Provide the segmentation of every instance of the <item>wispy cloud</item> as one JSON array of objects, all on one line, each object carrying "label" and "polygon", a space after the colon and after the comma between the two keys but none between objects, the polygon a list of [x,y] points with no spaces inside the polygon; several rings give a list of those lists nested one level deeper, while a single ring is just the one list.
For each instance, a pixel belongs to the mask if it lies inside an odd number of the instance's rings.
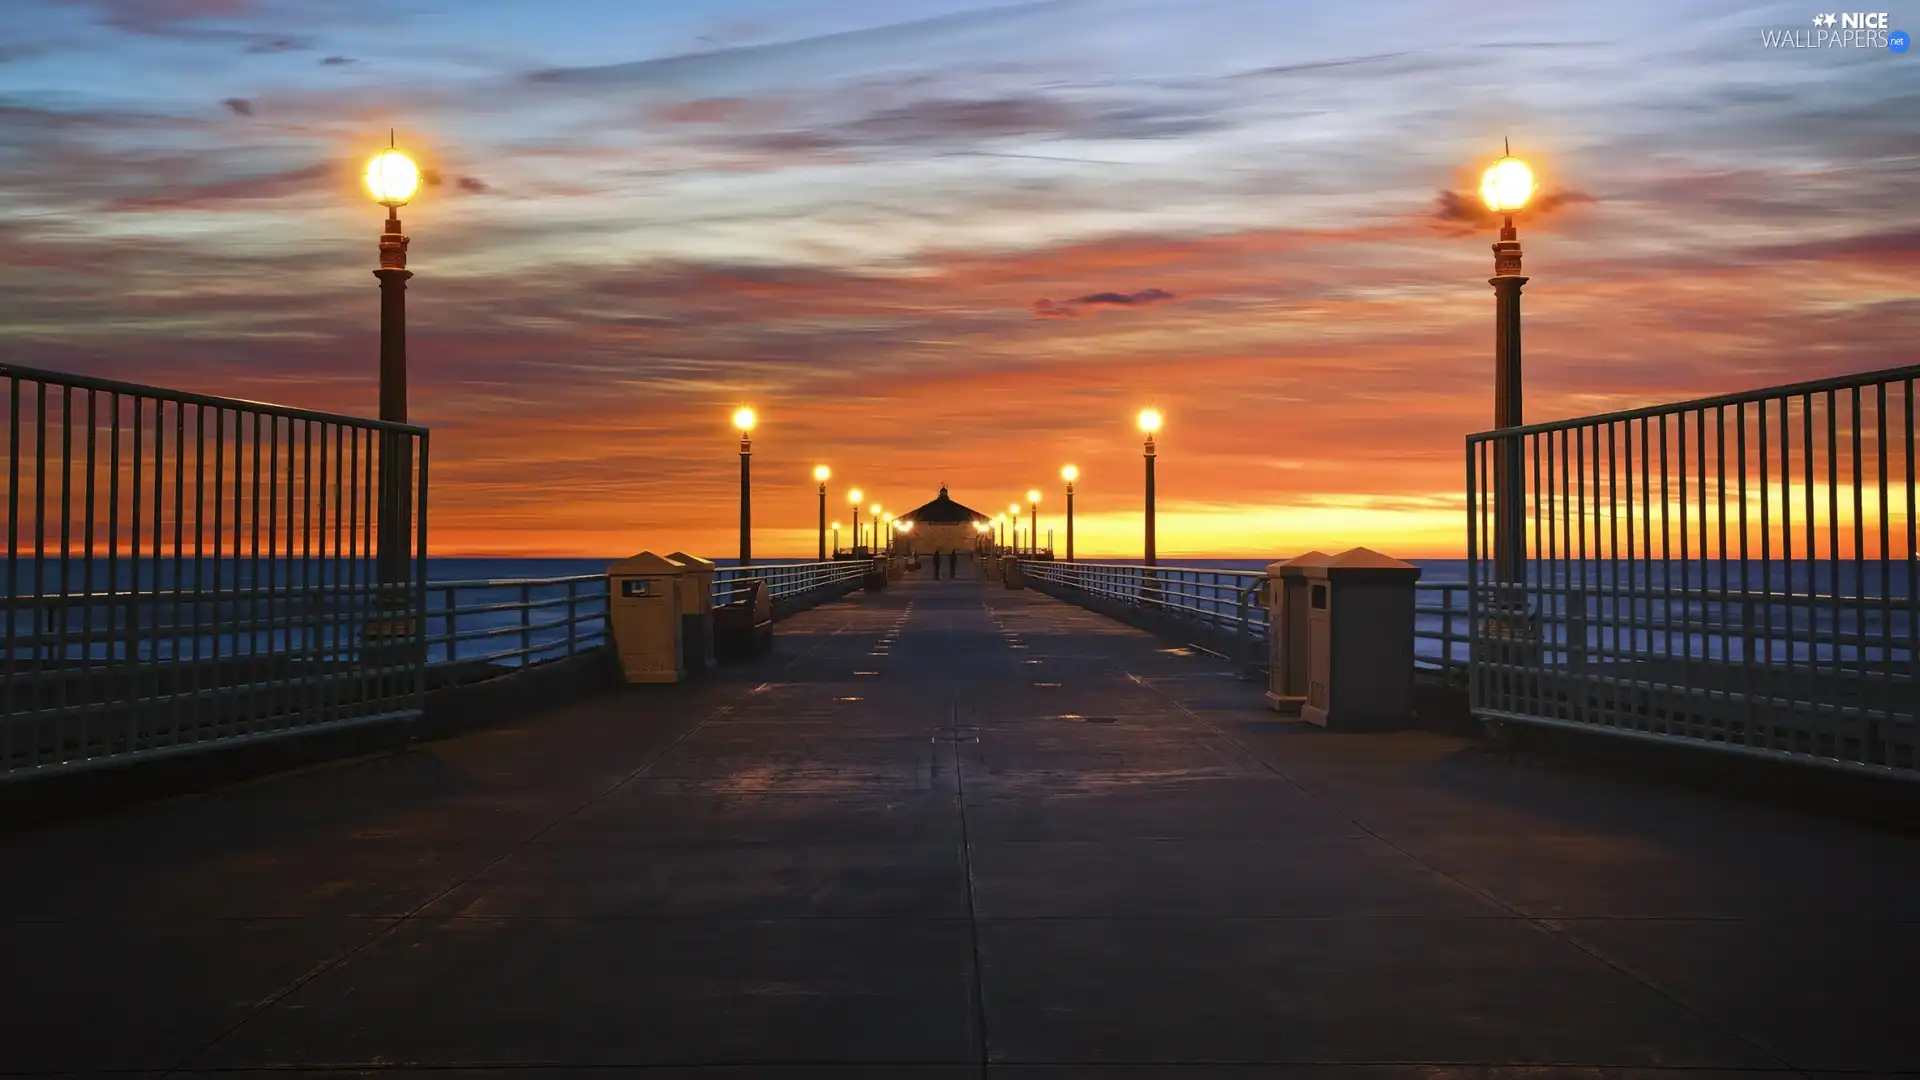
[{"label": "wispy cloud", "polygon": [[1033,311],[1036,317],[1047,318],[1074,318],[1079,316],[1082,309],[1105,306],[1118,307],[1134,307],[1174,299],[1174,294],[1158,288],[1150,288],[1135,293],[1101,292],[1080,296],[1058,303],[1050,299],[1042,299],[1034,302]]}]

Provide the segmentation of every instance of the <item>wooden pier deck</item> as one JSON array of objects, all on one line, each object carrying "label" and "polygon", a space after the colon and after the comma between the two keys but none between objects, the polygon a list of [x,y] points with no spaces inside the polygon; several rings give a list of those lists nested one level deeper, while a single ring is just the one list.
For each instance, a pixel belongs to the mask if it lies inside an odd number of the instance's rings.
[{"label": "wooden pier deck", "polygon": [[1420,733],[1333,735],[1276,717],[1230,668],[1093,613],[964,576],[830,603],[781,623],[775,655],[704,682],[624,689],[501,728],[22,832],[0,841],[0,1073],[268,1076],[296,1073],[436,1077],[1252,1077],[1780,1075],[1920,1071],[1911,1004],[1920,998],[1920,839]]}]

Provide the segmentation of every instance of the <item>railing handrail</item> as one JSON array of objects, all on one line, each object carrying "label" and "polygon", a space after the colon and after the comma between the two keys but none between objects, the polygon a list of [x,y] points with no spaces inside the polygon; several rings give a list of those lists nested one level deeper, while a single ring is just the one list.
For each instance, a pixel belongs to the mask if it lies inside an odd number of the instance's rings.
[{"label": "railing handrail", "polygon": [[[1263,570],[1198,566],[1153,566],[1075,561],[1021,559],[1025,572],[1038,580],[1053,582],[1104,599],[1125,602],[1147,602],[1200,624],[1235,636],[1246,649],[1269,642],[1272,635],[1269,605],[1256,599],[1275,577]],[[1414,628],[1414,640],[1439,642],[1439,656],[1415,655],[1414,667],[1424,670],[1464,670],[1466,659],[1455,655],[1455,646],[1468,640],[1468,630],[1457,622],[1466,618],[1468,607],[1465,594],[1472,586],[1468,580],[1417,581],[1415,594],[1438,597],[1438,601],[1416,606],[1416,614],[1440,618],[1440,629]],[[1245,658],[1256,669],[1264,663],[1251,655]]]},{"label": "railing handrail", "polygon": [[[606,583],[607,573],[538,578],[468,579],[426,582],[427,595],[440,594],[447,600],[445,606],[428,608],[427,615],[445,629],[427,637],[427,644],[447,646],[447,657],[429,663],[429,668],[516,658],[527,664],[570,655],[606,642],[608,590],[579,587]],[[745,582],[766,578],[770,600],[781,600],[862,576],[870,570],[866,562],[841,560],[811,561],[715,567],[709,596],[717,606],[746,595]],[[458,656],[458,642],[517,635],[521,638],[520,647],[471,657]],[[516,612],[521,612],[522,622],[495,627],[458,627],[462,616]],[[518,589],[522,598],[508,602],[493,598],[462,605],[456,594],[493,592]],[[533,640],[538,632],[564,630],[562,638],[541,644]],[[565,587],[566,595],[533,599],[533,591]],[[541,622],[531,621],[535,609],[552,615]],[[564,612],[553,616],[552,608],[565,608]]]},{"label": "railing handrail", "polygon": [[151,398],[177,403],[244,410],[287,418],[405,434],[427,435],[428,429],[423,426],[327,412],[252,400],[171,389],[119,380],[79,375],[0,362],[0,378],[13,378],[49,385]]},{"label": "railing handrail", "polygon": [[1466,436],[1469,445],[1488,440],[1585,428],[1640,419],[1806,395],[1879,383],[1920,379],[1920,363],[1719,395],[1547,422],[1481,431]]}]

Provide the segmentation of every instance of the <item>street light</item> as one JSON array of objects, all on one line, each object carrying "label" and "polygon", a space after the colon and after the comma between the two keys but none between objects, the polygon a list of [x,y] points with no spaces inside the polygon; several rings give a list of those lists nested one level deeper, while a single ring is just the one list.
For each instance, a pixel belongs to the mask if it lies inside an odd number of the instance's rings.
[{"label": "street light", "polygon": [[1011,530],[1012,550],[1017,558],[1019,551],[1019,521],[1020,508],[1017,502],[1009,505],[1009,513],[1011,520]]},{"label": "street light", "polygon": [[[379,268],[373,271],[380,283],[379,415],[382,421],[403,424],[408,420],[405,302],[406,281],[413,275],[406,267],[407,238],[396,212],[417,193],[421,176],[415,163],[396,147],[390,130],[390,147],[373,156],[366,167],[365,181],[372,199],[389,210],[379,242]],[[380,508],[377,561],[382,606],[393,609],[404,605],[397,588],[407,581],[408,546],[412,531],[411,512],[412,442],[400,432],[383,431],[379,488]]]},{"label": "street light", "polygon": [[1038,552],[1037,542],[1038,538],[1038,503],[1040,499],[1040,492],[1036,489],[1030,489],[1027,493],[1027,498],[1031,508],[1031,513],[1029,522],[1030,540],[1030,547],[1033,555],[1037,558]]},{"label": "street light", "polygon": [[[1498,241],[1494,246],[1494,276],[1488,280],[1496,292],[1496,314],[1494,422],[1496,430],[1517,427],[1523,423],[1522,400],[1523,383],[1520,304],[1521,288],[1529,279],[1522,275],[1522,253],[1513,217],[1526,206],[1538,186],[1529,165],[1512,155],[1508,144],[1504,156],[1487,168],[1482,178],[1481,195],[1488,208],[1504,218]],[[1500,584],[1517,587],[1524,584],[1525,544],[1522,440],[1518,437],[1501,438],[1493,467],[1495,578]]]},{"label": "street light", "polygon": [[1074,484],[1080,474],[1074,465],[1067,465],[1061,471],[1061,476],[1066,485],[1066,546],[1065,557],[1070,563],[1074,557]]},{"label": "street light", "polygon": [[819,544],[818,561],[827,561],[826,538],[827,514],[826,508],[827,490],[827,482],[831,475],[831,469],[823,464],[814,469],[814,479],[818,482]]},{"label": "street light", "polygon": [[848,493],[848,500],[852,508],[852,535],[854,539],[853,552],[857,556],[861,538],[859,521],[860,505],[864,496],[862,490],[858,488],[852,488]]},{"label": "street light", "polygon": [[751,432],[756,423],[756,416],[752,408],[742,407],[733,414],[733,424],[740,432],[739,452],[740,456],[740,549],[739,564],[745,566],[751,564],[750,525],[750,478]]},{"label": "street light", "polygon": [[1007,514],[1002,513],[995,520],[998,527],[996,542],[999,553],[1005,551],[1006,529],[1008,522]]},{"label": "street light", "polygon": [[869,507],[870,517],[869,529],[872,539],[869,548],[870,552],[877,554],[879,550],[880,536],[879,526],[882,507],[881,503],[875,502]]},{"label": "street light", "polygon": [[839,542],[841,527],[841,523],[834,521],[831,526],[833,537],[833,550],[836,558],[840,550]]},{"label": "street light", "polygon": [[1144,448],[1145,475],[1144,564],[1150,567],[1157,565],[1155,527],[1155,468],[1156,456],[1155,433],[1159,431],[1163,422],[1162,416],[1156,409],[1147,409],[1140,412],[1137,422],[1145,437]]}]

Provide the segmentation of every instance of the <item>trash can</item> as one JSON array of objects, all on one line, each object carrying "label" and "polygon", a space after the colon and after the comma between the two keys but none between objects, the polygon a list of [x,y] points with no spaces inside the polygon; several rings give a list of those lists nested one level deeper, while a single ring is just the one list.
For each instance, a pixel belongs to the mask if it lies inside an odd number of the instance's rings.
[{"label": "trash can", "polygon": [[1013,590],[1021,589],[1025,586],[1019,557],[1010,555],[1003,557],[1002,575],[1006,588]]},{"label": "trash can", "polygon": [[680,582],[680,603],[682,623],[682,650],[684,666],[689,673],[712,669],[716,664],[712,626],[713,586],[716,564],[706,559],[675,551],[666,557],[685,566]]},{"label": "trash can", "polygon": [[983,558],[982,562],[985,572],[986,581],[1003,581],[1004,557],[992,555],[988,555]]},{"label": "trash can", "polygon": [[1421,569],[1366,548],[1354,548],[1305,569],[1308,656],[1306,700],[1300,712],[1304,720],[1334,730],[1379,730],[1406,726],[1413,713],[1415,587]]},{"label": "trash can", "polygon": [[886,560],[887,567],[886,572],[888,581],[897,581],[903,578],[905,570],[905,559],[894,555]]},{"label": "trash can", "polygon": [[609,567],[608,626],[624,680],[629,683],[674,683],[685,677],[682,643],[680,579],[685,569],[682,563],[645,550]]},{"label": "trash can", "polygon": [[875,556],[868,560],[868,568],[863,578],[863,585],[866,592],[881,592],[887,587],[887,574],[886,561],[884,557]]},{"label": "trash can", "polygon": [[1268,706],[1276,712],[1299,714],[1307,698],[1307,673],[1309,660],[1307,626],[1307,567],[1323,565],[1331,556],[1314,549],[1291,560],[1272,563],[1268,565],[1269,657],[1269,686],[1265,696]]}]

